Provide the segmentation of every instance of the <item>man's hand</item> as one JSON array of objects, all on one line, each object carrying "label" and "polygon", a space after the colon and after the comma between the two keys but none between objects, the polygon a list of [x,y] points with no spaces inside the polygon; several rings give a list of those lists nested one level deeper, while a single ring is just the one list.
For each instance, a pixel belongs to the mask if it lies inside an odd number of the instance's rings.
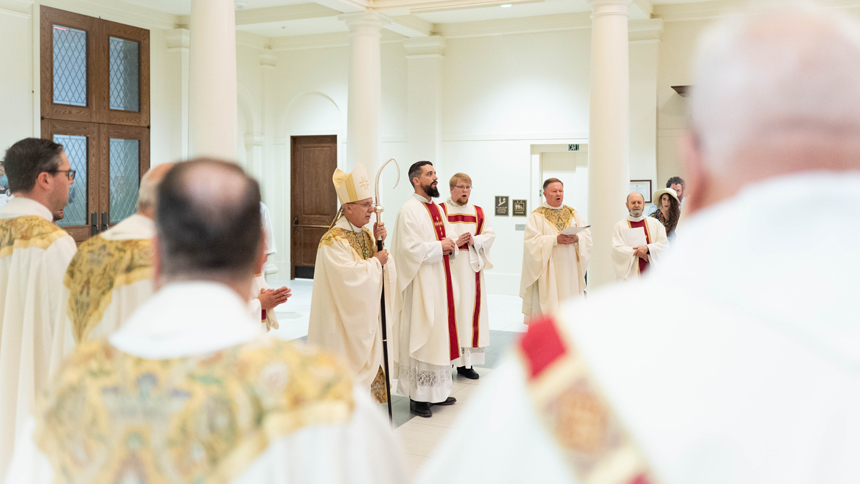
[{"label": "man's hand", "polygon": [[380,240],[384,241],[387,237],[387,232],[384,226],[384,223],[374,223],[373,229],[374,235],[375,240]]},{"label": "man's hand", "polygon": [[291,290],[285,286],[278,289],[262,289],[257,299],[260,301],[262,310],[270,310],[287,301],[287,300],[291,295]]},{"label": "man's hand", "polygon": [[379,260],[380,264],[384,266],[387,262],[389,255],[388,251],[384,249],[383,250],[377,251],[377,252],[373,257],[377,258]]},{"label": "man's hand", "polygon": [[448,255],[452,254],[457,246],[453,240],[449,238],[445,238],[441,243],[443,255]]},{"label": "man's hand", "polygon": [[557,237],[557,241],[558,245],[567,245],[572,244],[578,241],[578,235],[567,235],[559,234]]},{"label": "man's hand", "polygon": [[459,236],[459,237],[456,242],[458,247],[465,245],[463,244],[470,245],[468,246],[474,245],[474,240],[471,233],[467,232]]},{"label": "man's hand", "polygon": [[635,247],[634,250],[634,256],[638,257],[646,261],[646,262],[649,261],[648,253],[648,249],[647,245],[642,245],[644,246]]}]

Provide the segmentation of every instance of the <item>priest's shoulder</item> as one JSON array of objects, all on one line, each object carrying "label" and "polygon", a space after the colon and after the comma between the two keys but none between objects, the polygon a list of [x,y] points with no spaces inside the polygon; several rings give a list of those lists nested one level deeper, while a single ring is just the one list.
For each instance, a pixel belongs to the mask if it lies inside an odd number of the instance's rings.
[{"label": "priest's shoulder", "polygon": [[34,215],[23,216],[5,219],[0,219],[0,256],[10,255],[14,249],[24,249],[32,247],[46,249],[52,245],[55,241],[69,235],[63,229],[42,217]]},{"label": "priest's shoulder", "polygon": [[339,227],[331,227],[322,237],[319,243],[319,247],[326,246],[332,246],[336,240],[345,240],[349,230]]},{"label": "priest's shoulder", "polygon": [[[558,209],[553,209],[546,207],[540,206],[530,213],[536,215],[545,216],[548,212],[557,210]],[[574,208],[566,205],[562,205],[562,211],[568,212],[572,214],[576,214],[578,212]]]}]

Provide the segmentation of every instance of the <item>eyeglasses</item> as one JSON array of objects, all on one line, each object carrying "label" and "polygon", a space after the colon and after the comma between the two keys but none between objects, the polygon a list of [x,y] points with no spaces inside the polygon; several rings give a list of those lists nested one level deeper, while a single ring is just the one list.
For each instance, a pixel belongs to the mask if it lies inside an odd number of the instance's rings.
[{"label": "eyeglasses", "polygon": [[74,181],[76,176],[76,170],[51,170],[46,172],[51,173],[66,173],[69,180]]},{"label": "eyeglasses", "polygon": [[472,186],[462,186],[457,185],[455,188],[463,190],[469,190],[473,188]]},{"label": "eyeglasses", "polygon": [[356,206],[366,210],[371,208],[373,206],[372,202],[356,203],[358,202],[351,202],[350,205]]}]

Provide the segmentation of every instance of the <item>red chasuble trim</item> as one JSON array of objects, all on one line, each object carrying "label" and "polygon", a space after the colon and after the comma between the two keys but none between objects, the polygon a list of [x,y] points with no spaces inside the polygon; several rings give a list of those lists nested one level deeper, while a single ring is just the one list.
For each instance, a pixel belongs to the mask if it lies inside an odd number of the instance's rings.
[{"label": "red chasuble trim", "polygon": [[[476,229],[474,236],[481,235],[484,222],[484,212],[482,208],[478,206],[474,206],[476,212],[475,215],[453,214],[447,214],[447,203],[441,203],[440,205],[445,213],[449,222],[454,223],[476,223]],[[479,348],[479,331],[481,291],[481,280],[480,278],[481,272],[477,272],[475,276],[476,295],[472,321],[472,329],[473,333],[471,347],[474,348]],[[464,244],[458,248],[464,250],[468,250],[468,245]]]},{"label": "red chasuble trim", "polygon": [[[637,222],[633,222],[628,219],[628,224],[629,228],[636,228],[641,227],[644,229],[646,237],[646,244],[651,244],[650,232],[648,226],[647,221],[647,217],[642,220]],[[647,270],[649,266],[649,262],[643,259],[639,258],[638,262],[639,272],[641,275]]]},{"label": "red chasuble trim", "polygon": [[[443,258],[446,281],[447,309],[448,315],[449,349],[450,359],[454,360],[460,357],[460,347],[458,339],[455,313],[453,287],[450,266],[450,260],[448,255],[444,255]],[[444,221],[439,211],[439,207],[433,203],[423,203],[429,214],[433,223],[435,233],[438,241],[442,241],[446,236]]]},{"label": "red chasuble trim", "polygon": [[519,345],[523,355],[525,356],[528,367],[530,380],[537,379],[546,368],[566,354],[566,347],[557,329],[554,319],[547,317],[530,321],[528,331],[520,341]]}]

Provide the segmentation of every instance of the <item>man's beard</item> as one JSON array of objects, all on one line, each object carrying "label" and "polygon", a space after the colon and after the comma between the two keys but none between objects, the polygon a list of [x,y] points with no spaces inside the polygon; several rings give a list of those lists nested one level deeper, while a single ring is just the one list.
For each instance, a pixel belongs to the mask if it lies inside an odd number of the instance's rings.
[{"label": "man's beard", "polygon": [[636,218],[640,217],[643,213],[643,209],[632,209],[634,210],[630,210],[630,216]]},{"label": "man's beard", "polygon": [[434,198],[438,198],[440,195],[438,188],[431,185],[427,185],[427,186],[422,185],[421,187],[422,189],[429,197]]}]

